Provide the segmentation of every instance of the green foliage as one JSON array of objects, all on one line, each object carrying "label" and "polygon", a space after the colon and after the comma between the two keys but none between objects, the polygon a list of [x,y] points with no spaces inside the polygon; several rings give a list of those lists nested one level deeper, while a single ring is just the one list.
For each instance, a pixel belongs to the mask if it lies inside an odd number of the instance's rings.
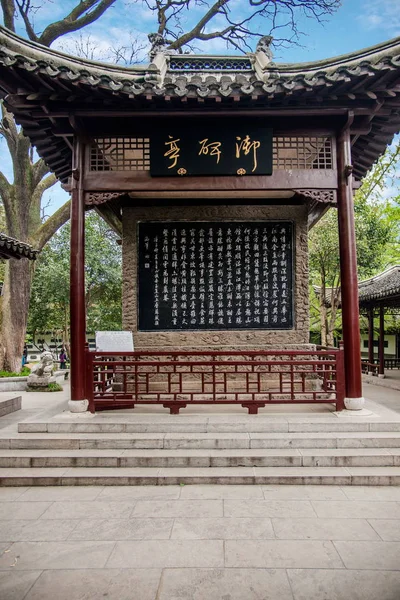
[{"label": "green foliage", "polygon": [[[122,284],[121,263],[121,249],[117,242],[117,236],[96,213],[91,212],[86,215],[85,279],[86,288],[87,329],[91,331],[100,330],[113,330],[121,328],[121,288]],[[64,331],[68,340],[69,320],[69,303],[70,283],[69,278],[70,224],[68,223],[56,234],[45,248],[38,259],[32,289],[32,294],[29,312],[28,329],[32,332],[49,330]]]},{"label": "green foliage", "polygon": [[[5,219],[4,208],[0,200],[0,232],[4,232],[6,228],[5,223]],[[5,263],[6,261],[2,259],[0,259],[0,283],[4,282],[5,267]]]},{"label": "green foliage", "polygon": [[49,383],[47,387],[47,390],[50,392],[56,392],[63,391],[63,387],[57,383]]},{"label": "green foliage", "polygon": [[31,373],[31,369],[25,366],[24,366],[21,371],[20,373],[15,372],[3,371],[5,370],[0,371],[0,378],[11,377],[22,377],[27,376]]},{"label": "green foliage", "polygon": [[[354,203],[358,272],[360,280],[373,276],[389,266],[400,262],[400,194],[399,181],[400,143],[398,139],[377,162],[364,179],[361,186],[355,195]],[[321,329],[323,343],[332,343],[332,334],[339,325],[336,320],[339,299],[340,281],[339,239],[338,233],[337,210],[330,210],[312,230],[309,237],[310,263],[310,282],[322,288],[318,297],[311,287],[311,330]],[[325,299],[330,300],[330,308],[326,309]],[[326,288],[331,288],[328,293]]]}]

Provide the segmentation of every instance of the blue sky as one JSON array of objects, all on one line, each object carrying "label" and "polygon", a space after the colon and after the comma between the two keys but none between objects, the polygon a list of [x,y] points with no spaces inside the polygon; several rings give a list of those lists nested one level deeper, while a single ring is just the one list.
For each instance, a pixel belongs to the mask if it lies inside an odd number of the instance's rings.
[{"label": "blue sky", "polygon": [[[275,62],[306,62],[335,56],[358,50],[381,42],[400,35],[400,0],[343,0],[341,8],[333,16],[327,17],[323,25],[316,23],[314,19],[304,17],[298,20],[298,28],[306,34],[301,39],[301,47],[280,48],[274,52]],[[135,3],[129,1],[117,0],[115,4],[95,23],[81,31],[85,39],[89,36],[89,45],[96,59],[108,60],[110,55],[109,47],[129,45],[132,38],[137,39],[144,46],[147,41],[147,33],[157,30],[153,16],[140,1]],[[45,0],[35,16],[35,30],[40,31],[48,24],[65,16],[78,0]],[[45,205],[51,199],[51,206],[45,210],[49,215],[69,197],[57,185],[46,193]],[[72,34],[57,41],[53,47],[72,53],[76,50],[76,41],[81,34]],[[1,169],[11,180],[12,177],[8,155],[4,142],[0,139],[0,153]],[[223,54],[228,52],[222,41],[216,40],[199,49],[204,53]],[[184,18],[186,23],[190,25],[196,22],[200,10],[185,11]],[[241,13],[247,4],[247,0],[233,0],[233,10]],[[260,22],[256,24],[260,32],[269,33],[269,24]],[[23,35],[23,29],[18,30]]]}]

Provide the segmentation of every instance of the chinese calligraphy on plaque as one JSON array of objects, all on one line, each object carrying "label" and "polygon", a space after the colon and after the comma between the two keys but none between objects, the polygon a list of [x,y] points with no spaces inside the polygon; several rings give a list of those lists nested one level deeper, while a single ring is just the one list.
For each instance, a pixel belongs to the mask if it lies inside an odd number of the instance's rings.
[{"label": "chinese calligraphy on plaque", "polygon": [[293,327],[293,224],[289,222],[243,222],[234,221],[221,223],[213,222],[139,223],[139,330],[226,329],[289,329]]},{"label": "chinese calligraphy on plaque", "polygon": [[162,128],[153,134],[150,141],[150,171],[152,176],[229,175],[272,175],[272,130],[253,121],[237,121],[224,124],[207,121],[206,125],[188,124],[184,129],[181,124],[172,124],[168,129]]}]

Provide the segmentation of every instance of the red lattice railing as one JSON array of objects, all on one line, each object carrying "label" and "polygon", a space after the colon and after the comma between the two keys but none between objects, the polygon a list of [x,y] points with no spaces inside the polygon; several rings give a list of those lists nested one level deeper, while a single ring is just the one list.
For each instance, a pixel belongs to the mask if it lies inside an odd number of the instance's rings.
[{"label": "red lattice railing", "polygon": [[330,349],[310,351],[264,351],[154,352],[150,351],[119,353],[86,351],[87,395],[90,411],[127,407],[131,408],[136,404],[161,404],[175,414],[189,404],[239,404],[251,414],[256,414],[259,408],[268,404],[335,403],[337,411],[344,409],[344,371],[343,350]]},{"label": "red lattice railing", "polygon": [[375,376],[378,376],[379,372],[379,363],[371,363],[366,360],[362,360],[361,363],[361,370],[363,374],[371,374]]}]

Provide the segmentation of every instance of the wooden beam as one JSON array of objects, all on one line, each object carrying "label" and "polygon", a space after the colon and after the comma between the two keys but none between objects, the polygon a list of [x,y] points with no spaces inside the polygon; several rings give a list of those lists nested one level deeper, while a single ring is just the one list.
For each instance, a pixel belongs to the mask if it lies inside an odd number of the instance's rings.
[{"label": "wooden beam", "polygon": [[213,191],[222,190],[249,190],[319,189],[337,189],[337,172],[333,170],[275,170],[271,176],[237,176],[215,177],[210,176],[185,178],[181,177],[167,177],[151,178],[149,173],[143,172],[85,172],[83,184],[85,191],[161,191],[174,193],[178,190],[208,190]]}]

